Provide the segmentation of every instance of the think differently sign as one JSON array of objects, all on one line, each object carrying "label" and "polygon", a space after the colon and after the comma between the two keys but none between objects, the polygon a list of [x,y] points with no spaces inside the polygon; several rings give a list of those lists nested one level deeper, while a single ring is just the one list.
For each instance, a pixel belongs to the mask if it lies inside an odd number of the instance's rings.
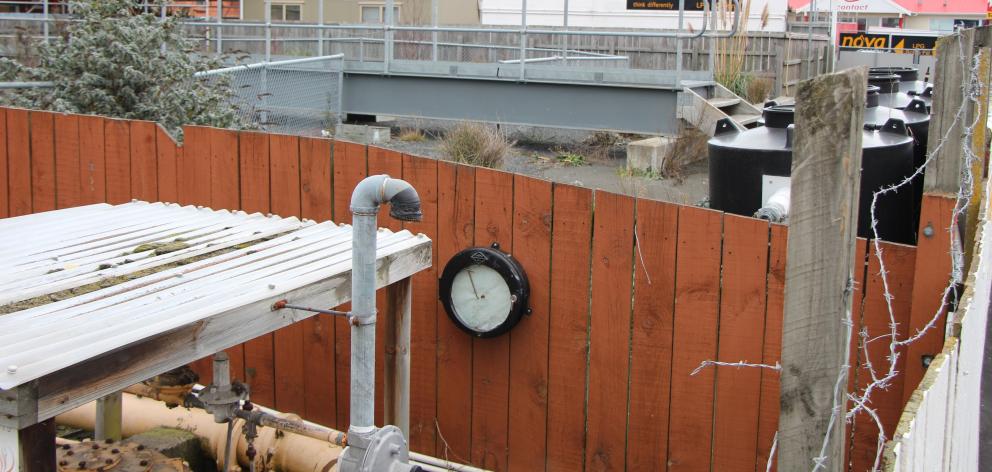
[{"label": "think differently sign", "polygon": [[[679,11],[679,0],[647,1],[649,0],[627,0],[627,10],[643,10],[666,11]],[[684,11],[703,11],[705,2],[702,0],[684,0]],[[710,8],[713,8],[711,1]],[[728,2],[728,6],[733,5]]]}]

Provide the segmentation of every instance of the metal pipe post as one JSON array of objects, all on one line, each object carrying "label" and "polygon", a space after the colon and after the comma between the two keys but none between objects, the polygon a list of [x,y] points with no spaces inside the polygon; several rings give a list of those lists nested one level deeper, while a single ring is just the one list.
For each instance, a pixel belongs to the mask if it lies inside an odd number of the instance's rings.
[{"label": "metal pipe post", "polygon": [[521,23],[519,53],[520,62],[519,77],[521,81],[525,81],[526,50],[527,40],[527,35],[526,31],[527,25],[527,0],[521,0]]},{"label": "metal pipe post", "polygon": [[356,320],[351,323],[351,355],[350,436],[354,432],[369,434],[374,428],[375,368],[375,320],[376,315],[375,292],[375,258],[377,227],[377,208],[370,211],[353,208],[353,228],[352,311]]},{"label": "metal pipe post", "polygon": [[384,72],[388,75],[390,68],[390,64],[393,54],[393,28],[395,25],[394,10],[395,0],[386,0],[385,4],[384,27],[385,40],[384,53]]},{"label": "metal pipe post", "polygon": [[343,110],[344,70],[344,64],[343,53],[342,58],[338,59],[339,69],[338,73],[337,96],[337,124],[342,124],[345,117]]},{"label": "metal pipe post", "polygon": [[[431,0],[431,9],[432,27],[436,28],[438,25],[438,6],[439,0]],[[431,32],[432,38],[432,61],[438,61],[438,43],[437,30]]]}]

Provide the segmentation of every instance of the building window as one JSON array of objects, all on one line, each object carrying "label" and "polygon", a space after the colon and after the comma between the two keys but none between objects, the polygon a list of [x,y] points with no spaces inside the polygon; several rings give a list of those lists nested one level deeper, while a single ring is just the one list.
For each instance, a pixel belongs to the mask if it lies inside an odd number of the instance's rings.
[{"label": "building window", "polygon": [[272,21],[301,21],[301,4],[271,4],[270,9]]},{"label": "building window", "polygon": [[[385,4],[360,4],[361,14],[361,22],[368,24],[380,24],[384,22],[385,12]],[[400,6],[396,5],[394,8],[393,19],[395,24],[400,22]]]},{"label": "building window", "polygon": [[881,26],[891,28],[900,28],[900,18],[881,18]]}]

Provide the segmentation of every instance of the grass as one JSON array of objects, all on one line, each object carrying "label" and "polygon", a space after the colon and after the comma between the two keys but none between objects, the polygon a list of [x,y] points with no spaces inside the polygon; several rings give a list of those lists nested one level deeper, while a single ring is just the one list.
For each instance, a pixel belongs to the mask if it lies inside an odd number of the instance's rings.
[{"label": "grass", "polygon": [[[737,31],[732,37],[716,39],[714,74],[716,81],[739,96],[746,97],[750,75],[745,72],[746,55],[748,47],[748,22],[751,6],[751,0],[743,0]],[[733,22],[733,11],[728,1],[717,3],[718,25],[721,29],[730,29]],[[761,14],[762,28],[767,24],[768,16],[768,9],[767,4]]]},{"label": "grass", "polygon": [[496,169],[502,168],[504,159],[514,144],[502,133],[497,128],[477,123],[461,123],[446,133],[440,142],[440,150],[445,159],[456,162]]},{"label": "grass", "polygon": [[413,128],[406,128],[401,130],[398,139],[405,142],[421,142],[426,141],[427,137],[425,135],[421,130]]}]

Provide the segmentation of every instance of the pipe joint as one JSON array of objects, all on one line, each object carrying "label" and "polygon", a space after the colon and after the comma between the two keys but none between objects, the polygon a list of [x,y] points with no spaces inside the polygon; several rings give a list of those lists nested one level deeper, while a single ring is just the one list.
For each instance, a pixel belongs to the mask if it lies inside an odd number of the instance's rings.
[{"label": "pipe joint", "polygon": [[370,314],[364,314],[364,315],[351,312],[349,318],[350,325],[357,326],[374,325],[377,320],[377,313],[378,312],[374,311]]},{"label": "pipe joint", "polygon": [[391,216],[402,221],[420,221],[422,217],[420,199],[415,189],[408,183],[400,179],[394,179],[385,174],[367,177],[356,186],[351,199],[350,209],[354,215],[373,216],[378,213],[379,205],[389,203]]}]

